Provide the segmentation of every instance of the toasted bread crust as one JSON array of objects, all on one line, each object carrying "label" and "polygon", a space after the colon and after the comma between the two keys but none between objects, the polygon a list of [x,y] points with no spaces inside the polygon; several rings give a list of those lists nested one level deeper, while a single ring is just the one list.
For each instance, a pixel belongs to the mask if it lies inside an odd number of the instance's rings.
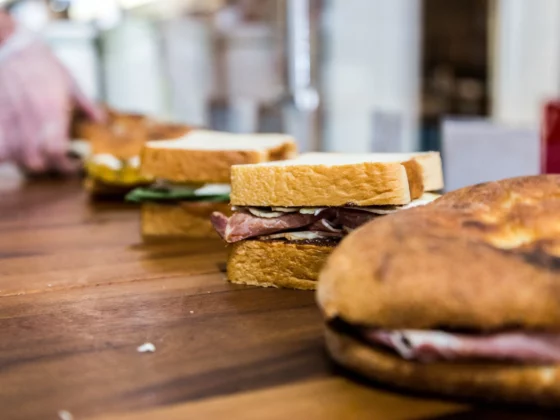
[{"label": "toasted bread crust", "polygon": [[160,148],[146,146],[142,152],[142,158],[141,173],[146,176],[158,178],[177,183],[190,183],[194,182],[209,183],[230,183],[230,169],[232,165],[238,165],[265,162],[273,160],[282,160],[292,157],[296,152],[295,142],[287,141],[280,145],[266,150],[248,150],[244,151],[226,150],[188,150]]},{"label": "toasted bread crust", "polygon": [[307,290],[314,290],[319,271],[328,256],[334,248],[328,245],[302,244],[274,241],[246,240],[232,246],[227,266],[228,280],[234,283],[267,287],[277,287]]},{"label": "toasted bread crust", "polygon": [[321,273],[318,290],[318,301],[327,318],[338,316],[350,323],[388,328],[431,329],[444,327],[489,330],[514,328],[559,330],[560,323],[560,175],[517,178],[469,187],[446,195],[430,204],[377,219],[350,234],[332,254]]},{"label": "toasted bread crust", "polygon": [[174,139],[179,138],[185,135],[189,132],[195,128],[181,124],[173,123],[168,123],[156,121],[149,121],[147,128],[148,132],[148,136],[150,140],[159,140]]},{"label": "toasted bread crust", "polygon": [[117,122],[113,122],[109,124],[102,124],[88,121],[83,123],[80,129],[80,137],[89,141],[91,145],[91,151],[93,155],[100,154],[109,154],[121,159],[128,159],[139,155],[141,149],[144,143],[149,140],[144,120],[131,118],[127,119],[123,117]]},{"label": "toasted bread crust", "polygon": [[489,401],[506,402],[546,406],[560,406],[560,365],[540,366],[529,365],[489,363],[454,363],[444,362],[424,364],[405,360],[388,352],[367,345],[327,327],[325,334],[329,353],[338,363],[369,378],[409,390],[434,393],[455,397],[466,397]]},{"label": "toasted bread crust", "polygon": [[418,161],[413,159],[402,163],[406,171],[411,200],[415,200],[422,196],[424,192],[423,171],[422,167]]},{"label": "toasted bread crust", "polygon": [[228,203],[205,202],[183,202],[175,204],[168,204],[146,203],[142,204],[142,235],[145,237],[175,237],[198,238],[219,238],[210,221],[210,215],[215,211],[224,213],[228,216],[232,214]]},{"label": "toasted bread crust", "polygon": [[401,163],[371,163],[334,166],[311,165],[291,166],[237,166],[233,168],[231,180],[232,188],[231,200],[232,205],[247,206],[283,206],[287,207],[300,206],[306,207],[317,206],[342,206],[350,203],[363,206],[389,204],[405,204],[411,201],[410,191],[406,169]]}]

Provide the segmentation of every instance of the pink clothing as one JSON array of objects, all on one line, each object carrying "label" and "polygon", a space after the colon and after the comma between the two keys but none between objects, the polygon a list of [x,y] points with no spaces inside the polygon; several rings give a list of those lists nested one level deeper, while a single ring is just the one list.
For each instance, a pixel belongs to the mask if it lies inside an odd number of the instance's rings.
[{"label": "pink clothing", "polygon": [[67,156],[70,120],[73,107],[77,105],[92,119],[98,120],[103,118],[102,112],[81,93],[68,72],[44,43],[30,33],[16,27],[5,12],[0,11],[0,161],[9,160],[32,172],[40,172],[51,169],[63,172],[72,171],[75,167]]}]

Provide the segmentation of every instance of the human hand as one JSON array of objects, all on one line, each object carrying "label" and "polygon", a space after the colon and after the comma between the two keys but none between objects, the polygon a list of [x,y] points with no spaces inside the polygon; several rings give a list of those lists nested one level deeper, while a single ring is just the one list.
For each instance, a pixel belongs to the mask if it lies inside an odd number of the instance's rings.
[{"label": "human hand", "polygon": [[51,170],[66,173],[75,171],[78,167],[67,155],[71,114],[74,106],[78,106],[88,117],[96,121],[103,121],[103,110],[98,108],[82,94],[68,72],[44,43],[32,38],[30,34],[17,32],[0,45],[0,161],[7,160],[13,161],[26,171],[33,173],[39,173]]}]

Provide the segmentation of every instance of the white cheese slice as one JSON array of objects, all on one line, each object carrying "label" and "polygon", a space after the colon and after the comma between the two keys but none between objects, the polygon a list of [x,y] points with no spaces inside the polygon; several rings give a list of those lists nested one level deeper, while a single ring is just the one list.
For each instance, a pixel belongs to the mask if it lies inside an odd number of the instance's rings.
[{"label": "white cheese slice", "polygon": [[286,207],[272,207],[272,211],[277,212],[287,213],[291,213],[298,212],[298,208]]},{"label": "white cheese slice", "polygon": [[128,166],[136,169],[137,168],[141,167],[140,166],[141,161],[139,156],[134,156],[130,158],[129,158],[127,162]]},{"label": "white cheese slice", "polygon": [[334,227],[329,221],[325,219],[321,219],[321,224],[324,226],[331,232],[339,233],[343,232],[343,229],[339,229]]},{"label": "white cheese slice", "polygon": [[302,214],[314,214],[315,216],[319,214],[324,210],[327,208],[316,207],[312,207],[310,208],[300,208],[299,211]]},{"label": "white cheese slice", "polygon": [[286,232],[274,234],[263,236],[257,237],[262,240],[271,239],[285,239],[293,241],[304,240],[309,240],[326,238],[333,237],[338,237],[338,235],[335,235],[324,232],[300,231],[295,232]]},{"label": "white cheese slice", "polygon": [[252,215],[263,218],[276,218],[281,216],[285,214],[284,212],[279,211],[273,212],[275,211],[269,211],[261,210],[257,208],[249,207],[248,210]]},{"label": "white cheese slice", "polygon": [[194,195],[199,196],[205,196],[220,195],[231,194],[231,186],[228,184],[207,184],[202,187],[198,189],[194,192]]},{"label": "white cheese slice", "polygon": [[100,166],[104,166],[116,171],[121,169],[123,166],[122,162],[114,156],[110,154],[96,154],[91,157],[92,164],[93,163]]},{"label": "white cheese slice", "polygon": [[[324,207],[271,207],[271,210],[266,210],[256,207],[232,206],[232,210],[237,211],[245,209],[255,216],[265,218],[273,218],[281,216],[286,213],[294,213],[299,211],[300,214],[310,214],[317,215],[328,208]],[[367,212],[375,214],[384,215],[394,213],[398,211],[415,207],[425,205],[437,199],[441,195],[430,193],[426,193],[418,199],[412,201],[405,205],[385,206],[357,207],[344,207],[354,210]]]}]

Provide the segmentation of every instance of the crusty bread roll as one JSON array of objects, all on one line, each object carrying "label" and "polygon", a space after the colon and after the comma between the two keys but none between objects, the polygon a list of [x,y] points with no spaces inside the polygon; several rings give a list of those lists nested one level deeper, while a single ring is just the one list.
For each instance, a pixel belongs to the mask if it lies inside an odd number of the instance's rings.
[{"label": "crusty bread roll", "polygon": [[522,324],[528,328],[560,328],[560,217],[560,176],[551,175],[514,179],[472,187],[447,194],[430,204],[377,219],[352,233],[344,240],[328,261],[322,273],[318,299],[327,317],[341,317],[348,322],[368,325],[372,322],[387,328],[428,328],[439,325],[455,328],[493,329]]},{"label": "crusty bread roll", "polygon": [[333,244],[294,243],[282,241],[272,241],[246,240],[233,245],[229,256],[227,268],[228,279],[234,283],[267,287],[281,287],[308,290],[314,290],[316,286],[316,281],[319,272],[326,259],[334,248]]},{"label": "crusty bread roll", "polygon": [[271,162],[267,164],[233,166],[231,179],[232,189],[231,201],[233,205],[244,206],[275,206],[290,207],[341,206],[352,204],[360,206],[406,204],[422,195],[424,191],[434,191],[443,188],[440,153],[430,152],[411,154],[365,154],[355,155],[349,154],[309,153],[288,161]]},{"label": "crusty bread roll", "polygon": [[281,134],[235,134],[204,130],[193,130],[181,139],[169,141],[148,142],[142,152],[142,160],[141,171],[144,176],[154,177],[177,183],[230,183],[230,169],[232,165],[265,162],[272,160],[287,159],[295,155],[297,147],[293,139],[289,136]]},{"label": "crusty bread roll", "polygon": [[141,212],[142,220],[141,224],[142,228],[142,235],[145,237],[177,237],[200,238],[219,238],[210,221],[210,216],[213,212],[218,211],[229,215],[231,212],[229,204],[224,202],[198,201],[190,202],[184,201],[182,202],[165,204],[153,203],[143,203]]},{"label": "crusty bread roll", "polygon": [[373,344],[367,344],[351,333],[332,329],[333,319],[362,328],[389,330],[429,330],[466,331],[475,337],[494,332],[507,331],[558,333],[560,325],[560,174],[517,178],[471,186],[445,195],[431,204],[379,218],[351,233],[331,255],[319,277],[317,299],[327,323],[327,343],[333,358],[343,365],[372,378],[411,389],[441,392],[447,395],[470,396],[488,399],[560,406],[560,365],[551,362],[540,365],[529,362],[443,362],[424,363],[407,360]]}]

